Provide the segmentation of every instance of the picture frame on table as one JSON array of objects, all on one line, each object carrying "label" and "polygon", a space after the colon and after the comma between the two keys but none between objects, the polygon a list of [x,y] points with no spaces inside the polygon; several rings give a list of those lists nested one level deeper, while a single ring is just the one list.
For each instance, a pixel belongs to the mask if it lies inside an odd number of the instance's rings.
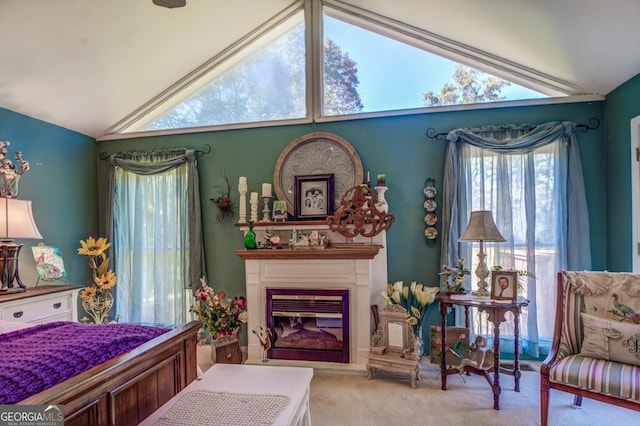
[{"label": "picture frame on table", "polygon": [[491,299],[498,300],[507,300],[516,301],[518,292],[518,271],[501,271],[492,271],[491,276]]},{"label": "picture frame on table", "polygon": [[294,195],[295,204],[294,208],[296,220],[315,219],[324,219],[333,213],[334,203],[334,174],[320,174],[316,175],[311,175],[295,176]]},{"label": "picture frame on table", "polygon": [[273,219],[275,222],[280,221],[286,221],[287,217],[288,217],[287,206],[286,200],[275,200],[273,203]]}]

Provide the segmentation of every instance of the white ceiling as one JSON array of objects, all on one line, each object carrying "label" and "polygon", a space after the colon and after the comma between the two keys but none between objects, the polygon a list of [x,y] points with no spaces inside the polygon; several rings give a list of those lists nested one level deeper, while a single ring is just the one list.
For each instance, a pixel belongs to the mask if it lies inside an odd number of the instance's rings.
[{"label": "white ceiling", "polygon": [[[149,0],[0,0],[0,107],[46,121],[96,138],[158,94],[296,0],[187,0],[186,7],[171,9],[156,6]],[[640,72],[640,1],[633,0],[344,0],[348,3],[428,31],[567,82],[583,93],[604,95]]]}]

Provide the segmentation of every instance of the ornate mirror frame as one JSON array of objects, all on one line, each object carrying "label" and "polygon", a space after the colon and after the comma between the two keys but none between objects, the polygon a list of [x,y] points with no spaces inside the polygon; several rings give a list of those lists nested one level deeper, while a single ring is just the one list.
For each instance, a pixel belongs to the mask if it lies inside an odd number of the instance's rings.
[{"label": "ornate mirror frame", "polygon": [[276,162],[273,179],[275,192],[279,200],[285,200],[287,204],[287,211],[294,216],[294,204],[295,176],[334,174],[334,207],[341,198],[343,193],[354,186],[363,183],[363,168],[361,160],[355,149],[344,139],[332,133],[316,132],[301,136],[289,144],[283,151]]},{"label": "ornate mirror frame", "polygon": [[396,354],[401,356],[408,352],[414,352],[415,338],[411,330],[411,327],[407,321],[409,314],[401,305],[385,305],[380,313],[381,319],[375,334],[372,339],[371,346],[372,353],[383,354],[381,353]]}]

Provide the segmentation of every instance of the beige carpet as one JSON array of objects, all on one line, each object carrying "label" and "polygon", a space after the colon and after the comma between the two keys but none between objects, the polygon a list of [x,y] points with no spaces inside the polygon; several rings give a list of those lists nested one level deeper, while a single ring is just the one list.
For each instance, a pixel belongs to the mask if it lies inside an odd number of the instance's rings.
[{"label": "beige carpet", "polygon": [[[493,397],[488,383],[481,376],[448,376],[446,391],[442,391],[438,368],[423,360],[421,378],[415,390],[411,388],[408,376],[389,374],[377,374],[370,380],[363,374],[341,374],[316,370],[311,384],[310,401],[312,426],[364,426],[379,425],[383,426],[434,425],[540,425],[539,400],[539,376],[536,371],[522,372],[520,393],[513,391],[513,377],[501,374],[501,387],[500,410],[493,410]],[[591,400],[583,399],[583,408],[573,408],[573,396],[565,393],[551,390],[549,424],[567,426],[579,425],[614,426],[638,424],[640,413]],[[200,364],[204,370],[211,365],[208,350],[204,348],[198,351]]]}]

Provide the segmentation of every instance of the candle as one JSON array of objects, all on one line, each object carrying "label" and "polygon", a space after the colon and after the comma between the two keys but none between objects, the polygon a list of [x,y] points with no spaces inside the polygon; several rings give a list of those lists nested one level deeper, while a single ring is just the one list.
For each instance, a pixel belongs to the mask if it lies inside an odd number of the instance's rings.
[{"label": "candle", "polygon": [[250,199],[250,201],[258,201],[258,192],[251,192]]},{"label": "candle", "polygon": [[385,186],[385,178],[386,178],[385,174],[378,174],[377,177],[377,185],[380,186]]},{"label": "candle", "polygon": [[367,183],[371,182],[370,181],[370,173],[371,172],[367,171]]},{"label": "candle", "polygon": [[271,197],[272,195],[272,187],[270,183],[263,183],[262,186],[262,197]]},{"label": "candle", "polygon": [[242,176],[240,177],[239,178],[239,184],[242,185],[246,185],[247,183],[247,178]]}]

